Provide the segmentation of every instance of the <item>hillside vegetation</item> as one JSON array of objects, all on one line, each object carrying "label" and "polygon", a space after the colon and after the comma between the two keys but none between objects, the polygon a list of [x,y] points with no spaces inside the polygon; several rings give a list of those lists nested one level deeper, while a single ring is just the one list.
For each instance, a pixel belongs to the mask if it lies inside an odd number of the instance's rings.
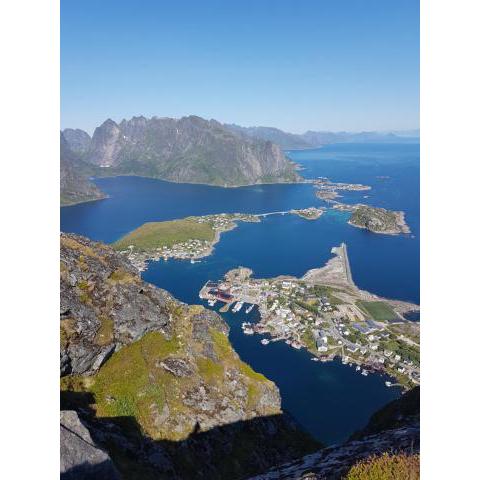
[{"label": "hillside vegetation", "polygon": [[215,237],[215,231],[209,223],[200,223],[193,217],[188,217],[183,219],[159,222],[149,222],[144,224],[132,232],[123,237],[112,245],[116,250],[125,250],[132,244],[137,250],[144,251],[160,248],[165,246],[170,247],[176,244],[184,242],[191,239],[195,239],[209,241],[213,241]]}]

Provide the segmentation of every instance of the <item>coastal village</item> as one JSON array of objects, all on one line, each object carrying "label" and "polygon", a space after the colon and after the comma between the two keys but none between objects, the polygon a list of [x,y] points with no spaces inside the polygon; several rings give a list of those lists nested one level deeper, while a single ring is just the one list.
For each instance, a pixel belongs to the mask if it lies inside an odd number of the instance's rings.
[{"label": "coastal village", "polygon": [[[221,281],[208,281],[200,291],[200,298],[206,300],[212,308],[218,301],[224,304],[220,311],[230,310],[238,315],[245,335],[260,334],[265,336],[260,342],[267,346],[270,342],[283,341],[295,349],[305,348],[312,353],[312,361],[331,361],[336,358],[341,358],[342,363],[350,365],[360,374],[365,376],[372,372],[383,372],[395,378],[395,382],[387,380],[385,385],[392,386],[396,382],[407,388],[420,383],[419,323],[407,320],[403,314],[419,308],[415,305],[382,299],[356,288],[351,280],[346,245],[332,249],[336,256],[322,269],[311,270],[302,278],[284,276],[270,279],[256,279],[252,277],[252,271],[242,267],[229,271]],[[255,308],[259,311],[257,317],[251,312]]]},{"label": "coastal village", "polygon": [[[258,214],[248,214],[240,213],[228,214],[224,213],[194,217],[178,220],[162,222],[153,222],[145,224],[116,242],[113,246],[128,257],[132,264],[140,271],[146,271],[148,261],[155,261],[172,259],[189,260],[192,264],[209,255],[213,252],[214,245],[220,241],[221,234],[236,228],[239,222],[259,223],[261,219],[271,215],[277,215],[294,214],[308,220],[317,220],[324,212],[325,208],[310,207],[302,209],[293,209],[288,211],[270,212]],[[157,234],[152,234],[152,229],[156,226],[165,228]]]}]

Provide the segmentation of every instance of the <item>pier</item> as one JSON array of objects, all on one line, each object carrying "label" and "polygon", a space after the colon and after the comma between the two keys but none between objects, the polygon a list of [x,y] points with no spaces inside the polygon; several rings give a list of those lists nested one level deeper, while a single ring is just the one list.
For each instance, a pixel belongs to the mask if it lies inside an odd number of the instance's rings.
[{"label": "pier", "polygon": [[340,246],[342,254],[342,258],[344,266],[345,273],[348,283],[354,286],[354,284],[351,273],[347,249],[347,245],[346,244],[342,242],[341,246]]}]

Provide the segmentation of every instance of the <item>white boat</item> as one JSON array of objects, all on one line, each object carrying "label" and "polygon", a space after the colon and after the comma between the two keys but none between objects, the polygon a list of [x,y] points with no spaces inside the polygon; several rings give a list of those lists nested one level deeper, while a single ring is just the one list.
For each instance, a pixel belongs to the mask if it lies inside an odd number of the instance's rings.
[{"label": "white boat", "polygon": [[391,387],[392,385],[393,384],[389,381],[386,381],[385,384],[387,387]]},{"label": "white boat", "polygon": [[243,306],[243,302],[237,302],[232,309],[232,312],[235,313],[239,311],[240,311],[240,310]]},{"label": "white boat", "polygon": [[361,373],[362,375],[367,376],[368,376],[368,373],[364,368]]},{"label": "white boat", "polygon": [[312,357],[311,360],[315,362],[318,362],[320,360],[316,357]]},{"label": "white boat", "polygon": [[247,327],[243,329],[244,333],[244,334],[251,335],[255,334],[254,333],[253,329],[251,327]]},{"label": "white boat", "polygon": [[361,369],[360,365],[359,367],[358,365],[356,368],[356,371],[360,371]]},{"label": "white boat", "polygon": [[210,306],[214,306],[216,303],[217,302],[216,299],[212,299],[208,300],[208,305]]},{"label": "white boat", "polygon": [[249,306],[246,310],[246,312],[247,314],[251,312],[255,305],[253,304]]},{"label": "white boat", "polygon": [[262,339],[261,342],[261,344],[266,345],[267,345],[271,342],[267,339]]}]

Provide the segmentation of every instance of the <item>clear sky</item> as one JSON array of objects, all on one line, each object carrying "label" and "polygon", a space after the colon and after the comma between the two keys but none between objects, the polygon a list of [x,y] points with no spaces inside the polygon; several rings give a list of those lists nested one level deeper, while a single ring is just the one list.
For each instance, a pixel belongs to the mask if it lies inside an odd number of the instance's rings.
[{"label": "clear sky", "polygon": [[419,121],[419,0],[71,0],[61,0],[61,127],[83,128],[90,133],[108,117],[118,121],[135,115],[179,117],[192,114],[247,126],[274,126],[297,134],[307,130],[393,130],[417,128]]}]

